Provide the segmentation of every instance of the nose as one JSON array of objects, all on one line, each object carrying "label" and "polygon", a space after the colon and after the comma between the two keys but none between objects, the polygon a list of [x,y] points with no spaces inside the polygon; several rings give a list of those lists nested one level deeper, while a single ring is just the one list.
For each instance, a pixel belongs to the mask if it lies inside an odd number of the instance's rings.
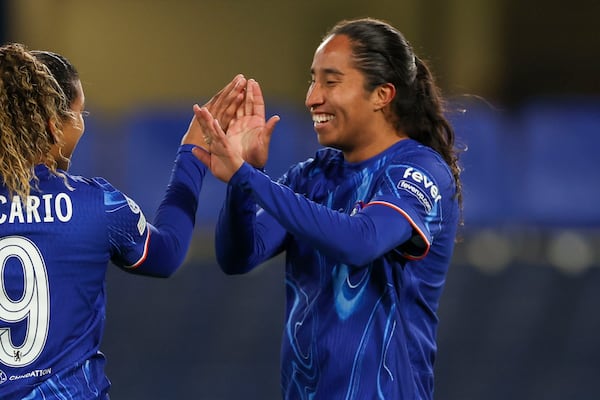
[{"label": "nose", "polygon": [[322,92],[319,87],[318,83],[313,83],[309,88],[306,95],[305,103],[306,107],[310,109],[318,105],[323,103],[323,99]]}]

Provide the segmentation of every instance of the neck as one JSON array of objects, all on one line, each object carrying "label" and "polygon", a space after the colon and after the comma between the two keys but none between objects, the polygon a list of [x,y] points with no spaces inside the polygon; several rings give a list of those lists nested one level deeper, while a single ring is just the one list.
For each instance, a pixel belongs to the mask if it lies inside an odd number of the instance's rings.
[{"label": "neck", "polygon": [[51,156],[55,160],[57,164],[57,168],[67,171],[69,167],[70,163],[70,160],[62,155],[61,150],[61,149],[57,144],[53,145],[50,151]]},{"label": "neck", "polygon": [[400,141],[408,138],[408,136],[402,132],[390,129],[376,136],[374,135],[369,137],[367,142],[352,149],[342,149],[345,160],[351,163],[361,162],[373,157],[381,153]]}]

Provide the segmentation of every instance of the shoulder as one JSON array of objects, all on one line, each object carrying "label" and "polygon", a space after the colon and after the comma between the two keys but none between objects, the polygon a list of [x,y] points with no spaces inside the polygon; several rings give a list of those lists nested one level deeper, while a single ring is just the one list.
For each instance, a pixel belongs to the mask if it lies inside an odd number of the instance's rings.
[{"label": "shoulder", "polygon": [[78,197],[98,197],[106,206],[110,208],[116,205],[127,203],[133,203],[132,200],[103,177],[95,177],[91,178],[75,175],[67,174],[67,182],[75,195]]},{"label": "shoulder", "polygon": [[393,153],[390,165],[397,167],[404,166],[405,174],[415,173],[419,174],[423,174],[442,183],[449,184],[454,182],[450,168],[438,152],[429,147],[411,139],[401,146]]},{"label": "shoulder", "polygon": [[344,164],[344,160],[342,152],[338,150],[330,148],[322,148],[317,151],[313,157],[294,165],[291,169],[297,172],[301,171],[305,173],[322,172],[330,170]]},{"label": "shoulder", "polygon": [[339,165],[343,163],[343,156],[340,151],[330,148],[321,148],[315,152],[314,156],[290,166],[288,170],[276,181],[282,184],[296,187],[316,177],[324,177],[328,175],[328,171],[332,170],[334,165]]},{"label": "shoulder", "polygon": [[67,183],[75,189],[86,189],[91,191],[106,192],[113,192],[118,191],[111,183],[102,177],[96,177],[90,178],[78,175],[67,174]]},{"label": "shoulder", "polygon": [[422,160],[425,162],[441,162],[445,164],[440,154],[428,146],[422,144],[417,141],[410,139],[406,139],[405,141],[399,142],[399,145],[394,150],[393,157],[396,159],[417,159]]}]

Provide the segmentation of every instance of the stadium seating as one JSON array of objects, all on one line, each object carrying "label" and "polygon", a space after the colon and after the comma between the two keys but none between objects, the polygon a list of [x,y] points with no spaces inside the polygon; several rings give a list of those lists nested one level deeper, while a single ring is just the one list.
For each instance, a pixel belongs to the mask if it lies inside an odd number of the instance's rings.
[{"label": "stadium seating", "polygon": [[[169,180],[173,163],[177,149],[193,115],[191,108],[188,104],[182,106],[174,105],[142,108],[134,110],[125,117],[122,124],[122,129],[125,135],[125,146],[127,150],[127,156],[124,164],[125,172],[125,182],[124,186],[127,191],[143,209],[147,216],[151,221],[161,200]],[[204,179],[197,216],[197,223],[208,224],[214,223],[224,198],[225,184],[219,181],[208,172]]]},{"label": "stadium seating", "polygon": [[598,206],[600,191],[597,174],[600,170],[600,163],[597,152],[600,147],[600,102],[589,99],[566,99],[542,99],[532,100],[521,109],[520,122],[522,136],[513,146],[523,146],[527,151],[526,163],[520,173],[526,182],[525,191],[519,196],[526,210],[522,216],[523,223],[547,226],[597,226],[600,222],[600,210]]},{"label": "stadium seating", "polygon": [[514,215],[512,204],[511,193],[505,189],[512,180],[508,173],[515,168],[515,156],[509,142],[511,134],[510,122],[504,112],[485,102],[472,99],[468,101],[457,101],[450,104],[448,116],[455,130],[457,146],[466,150],[460,154],[460,163],[463,170],[461,178],[463,186],[464,217],[466,226],[475,227],[495,226],[510,223]]}]

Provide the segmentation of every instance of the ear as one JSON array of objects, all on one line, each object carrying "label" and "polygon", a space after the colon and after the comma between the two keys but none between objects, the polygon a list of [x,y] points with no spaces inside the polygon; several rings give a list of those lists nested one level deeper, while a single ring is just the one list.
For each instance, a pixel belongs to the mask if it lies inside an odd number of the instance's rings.
[{"label": "ear", "polygon": [[48,122],[48,126],[47,128],[52,138],[52,143],[58,143],[57,139],[59,131],[59,129],[57,125],[57,121],[53,118],[51,118]]},{"label": "ear", "polygon": [[394,98],[396,94],[396,89],[394,85],[390,83],[386,83],[378,86],[373,92],[373,101],[374,111],[378,111],[386,107],[390,103],[391,103]]}]

